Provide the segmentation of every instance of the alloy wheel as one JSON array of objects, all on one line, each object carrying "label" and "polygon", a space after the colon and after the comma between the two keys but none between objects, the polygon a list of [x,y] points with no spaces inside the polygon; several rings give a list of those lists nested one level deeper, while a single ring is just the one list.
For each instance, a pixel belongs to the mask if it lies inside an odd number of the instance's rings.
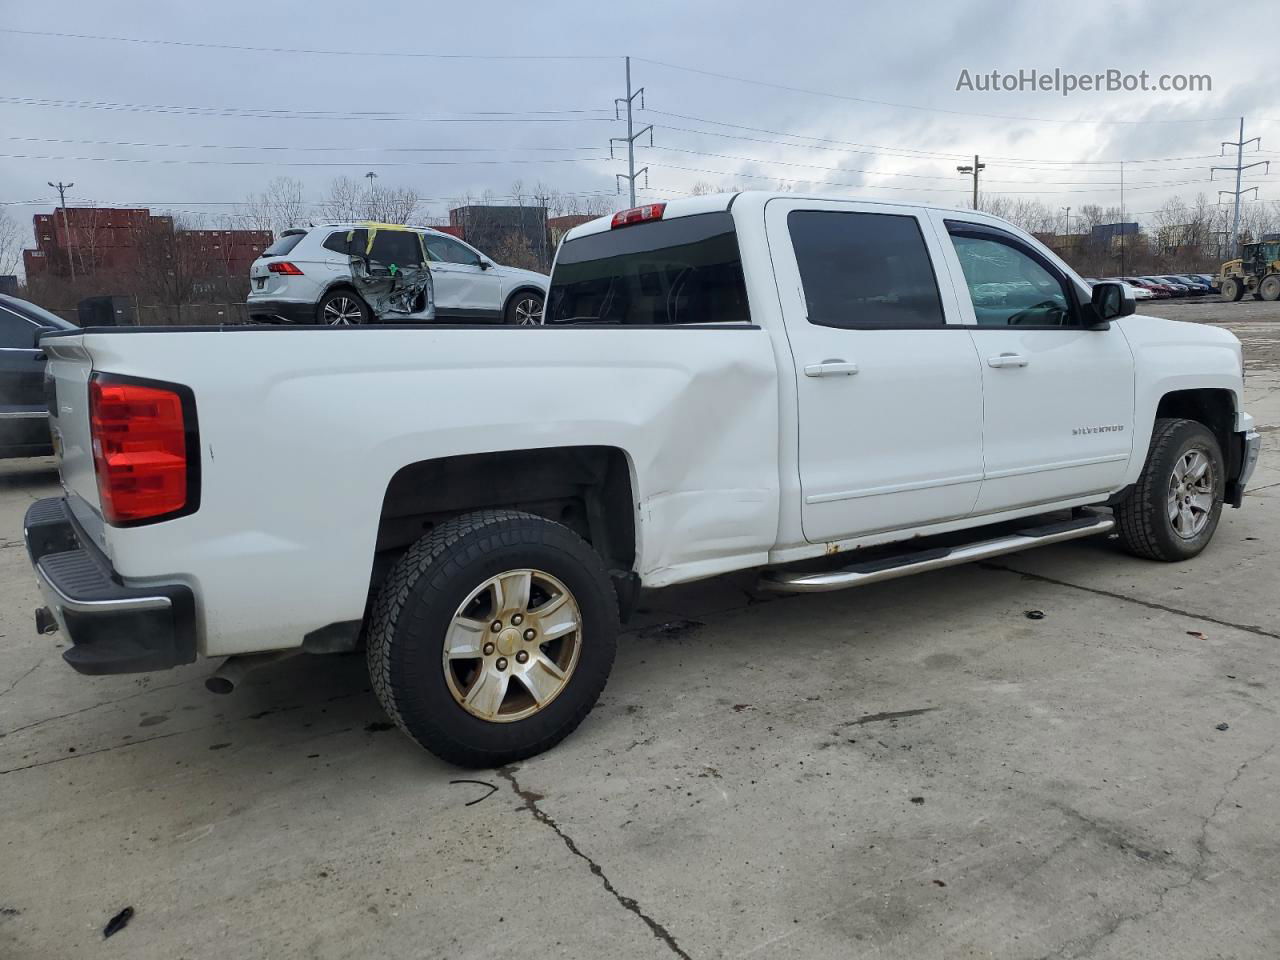
[{"label": "alloy wheel", "polygon": [[447,685],[456,702],[471,714],[488,722],[510,722],[524,719],[544,709],[566,688],[577,665],[581,648],[582,615],[574,596],[561,581],[544,571],[518,568],[487,578],[460,604],[446,632],[442,662]]},{"label": "alloy wheel", "polygon": [[334,326],[359,324],[362,318],[362,312],[359,303],[349,296],[340,296],[330,299],[325,305],[323,311],[324,324]]},{"label": "alloy wheel", "polygon": [[1208,523],[1214,506],[1215,484],[1212,461],[1205,452],[1197,448],[1192,448],[1179,457],[1170,476],[1167,502],[1169,519],[1175,533],[1183,539],[1193,539],[1203,531]]}]

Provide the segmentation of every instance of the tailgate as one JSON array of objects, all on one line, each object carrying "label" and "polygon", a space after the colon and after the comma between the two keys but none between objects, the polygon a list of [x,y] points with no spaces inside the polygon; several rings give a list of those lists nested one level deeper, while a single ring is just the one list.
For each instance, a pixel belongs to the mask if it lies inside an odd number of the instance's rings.
[{"label": "tailgate", "polygon": [[88,402],[88,382],[93,362],[84,344],[84,333],[47,336],[41,339],[41,347],[48,358],[46,368],[46,395],[49,399],[50,424],[61,481],[76,516],[91,534],[96,534],[101,526],[98,491],[91,444]]}]

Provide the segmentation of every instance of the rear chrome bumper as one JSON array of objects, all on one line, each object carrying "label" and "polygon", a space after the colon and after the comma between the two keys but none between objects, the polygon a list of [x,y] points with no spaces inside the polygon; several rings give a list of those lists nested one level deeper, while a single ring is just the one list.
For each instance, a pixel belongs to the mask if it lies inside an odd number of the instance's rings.
[{"label": "rear chrome bumper", "polygon": [[[79,672],[92,675],[145,672],[169,668],[196,660],[195,603],[191,588],[181,584],[130,586],[111,567],[107,559],[80,534],[64,498],[50,498],[32,503],[24,520],[24,539],[48,612],[72,643],[63,653],[64,660]],[[48,617],[37,612],[37,630],[48,627]]]}]

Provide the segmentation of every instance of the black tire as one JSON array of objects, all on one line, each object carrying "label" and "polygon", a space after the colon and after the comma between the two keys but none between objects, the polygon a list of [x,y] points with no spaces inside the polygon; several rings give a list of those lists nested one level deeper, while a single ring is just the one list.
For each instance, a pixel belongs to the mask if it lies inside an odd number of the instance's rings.
[{"label": "black tire", "polygon": [[1259,287],[1259,292],[1262,299],[1266,301],[1272,302],[1280,300],[1280,274],[1271,274],[1263,279]]},{"label": "black tire", "polygon": [[[372,318],[372,311],[366,302],[353,289],[339,288],[330,291],[321,299],[316,308],[316,322],[321,325],[332,326],[362,325],[370,322]],[[342,317],[350,318],[343,321]]]},{"label": "black tire", "polygon": [[[1128,497],[1114,508],[1122,547],[1136,556],[1167,562],[1180,561],[1196,556],[1209,544],[1220,520],[1225,486],[1225,463],[1218,441],[1212,432],[1200,422],[1178,418],[1161,418],[1155,422],[1147,459],[1138,481]],[[1173,478],[1175,466],[1192,451],[1200,451],[1209,461],[1211,502],[1204,525],[1191,536],[1180,535],[1170,516],[1170,499],[1174,484]]]},{"label": "black tire", "polygon": [[1242,297],[1244,292],[1244,287],[1240,280],[1233,277],[1225,278],[1221,286],[1221,296],[1226,300],[1233,302],[1239,301]]},{"label": "black tire", "polygon": [[[447,762],[468,767],[499,766],[543,752],[569,735],[592,709],[608,679],[616,649],[618,611],[616,595],[605,566],[593,549],[568,528],[535,515],[507,510],[483,510],[451,519],[415,543],[393,568],[379,592],[371,617],[367,657],[374,692],[391,719],[416,742]],[[581,615],[577,660],[560,692],[531,716],[502,722],[482,719],[466,709],[451,690],[444,659],[445,635],[464,601],[491,577],[521,568],[546,572],[566,586]],[[510,691],[523,692],[512,677]]]},{"label": "black tire", "polygon": [[530,290],[523,290],[514,295],[508,302],[504,311],[504,323],[508,325],[543,325],[544,296],[541,292]]}]

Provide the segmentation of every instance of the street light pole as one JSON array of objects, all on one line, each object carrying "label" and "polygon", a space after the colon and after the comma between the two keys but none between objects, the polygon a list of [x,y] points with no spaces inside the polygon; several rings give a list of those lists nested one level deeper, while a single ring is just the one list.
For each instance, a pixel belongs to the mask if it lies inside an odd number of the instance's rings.
[{"label": "street light pole", "polygon": [[74,183],[63,184],[60,180],[58,184],[49,181],[47,185],[59,191],[60,202],[64,223],[64,230],[67,236],[68,250],[68,260],[70,268],[70,279],[74,283],[76,279],[74,260],[74,243],[69,225],[65,196],[65,190],[74,187]]},{"label": "street light pole", "polygon": [[371,171],[364,175],[370,182],[368,207],[370,220],[375,219],[375,212],[374,208],[375,192],[374,180],[378,176],[375,172]]},{"label": "street light pole", "polygon": [[956,170],[963,174],[972,175],[973,179],[973,209],[978,210],[979,192],[979,172],[985,168],[985,164],[981,163],[978,155],[974,155],[974,164],[970,165],[957,166]]}]

